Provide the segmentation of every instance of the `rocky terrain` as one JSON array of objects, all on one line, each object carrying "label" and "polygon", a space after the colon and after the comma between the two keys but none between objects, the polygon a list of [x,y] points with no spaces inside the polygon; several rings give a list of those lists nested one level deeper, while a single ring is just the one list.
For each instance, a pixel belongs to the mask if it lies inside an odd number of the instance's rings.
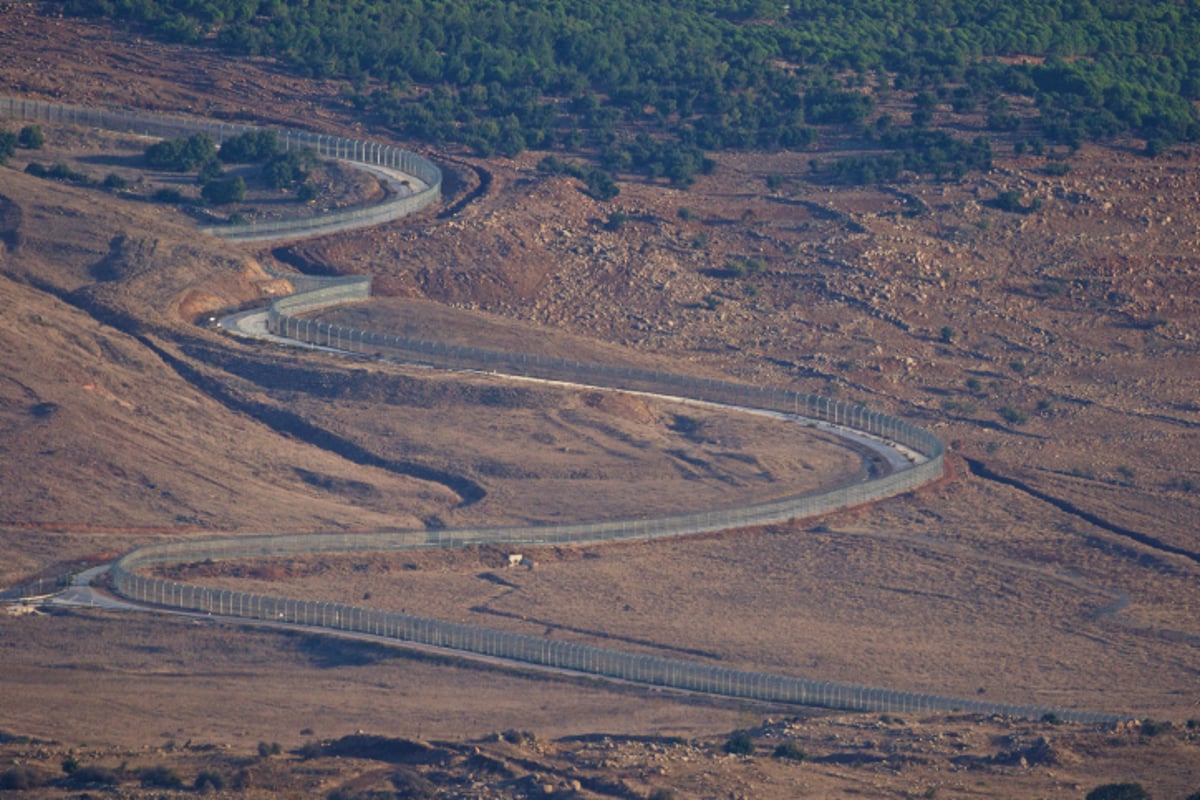
[{"label": "rocky terrain", "polygon": [[[437,328],[468,338],[497,325],[511,341],[813,391],[862,402],[933,429],[951,445],[947,480],[910,497],[785,526],[668,543],[530,553],[537,570],[498,574],[491,553],[427,554],[406,564],[303,564],[238,577],[242,584],[398,605],[631,642],[824,679],[1116,712],[1151,721],[1114,730],[1003,720],[826,715],[618,688],[286,634],[98,611],[0,617],[2,775],[22,766],[58,782],[66,758],[109,770],[123,796],[158,796],[179,790],[144,783],[143,768],[166,764],[189,786],[206,770],[242,796],[397,796],[764,797],[828,796],[1081,797],[1098,783],[1138,780],[1156,797],[1185,797],[1200,787],[1196,686],[1200,686],[1198,372],[1197,149],[1182,146],[1150,161],[1135,141],[1083,147],[1064,172],[999,140],[995,169],[963,180],[855,189],[811,183],[807,163],[832,151],[727,155],[689,190],[626,181],[612,202],[593,201],[573,178],[538,173],[539,153],[486,161],[403,141],[437,159],[448,174],[444,209],[356,235],[246,249],[196,236],[192,218],[174,208],[23,174],[26,162],[62,159],[100,178],[115,166],[92,137],[47,129],[47,151],[19,151],[0,172],[0,583],[7,585],[160,538],[280,530],[371,529],[537,517],[557,495],[531,478],[585,462],[616,502],[646,503],[629,485],[663,473],[672,451],[670,408],[617,405],[234,341],[206,326],[208,317],[291,290],[268,269],[375,274],[378,304],[328,313]],[[57,16],[42,3],[0,7],[0,67],[6,94],[80,105],[128,105],[385,139],[388,133],[351,114],[336,85],[290,78],[265,59],[238,63]],[[803,478],[802,462],[854,469],[839,449],[716,420],[741,450]],[[752,482],[747,474],[693,477],[674,473],[686,505]],[[656,442],[657,457],[632,466],[623,449],[631,438]],[[81,781],[39,789],[37,796],[75,796],[96,791]],[[751,753],[727,754],[733,731],[750,731]],[[569,459],[545,444],[547,435],[584,448]],[[997,196],[1017,190],[1026,212],[1002,210]],[[479,487],[493,502],[463,503],[465,485]],[[773,755],[791,740],[806,759]],[[468,444],[492,436],[486,460]]]}]

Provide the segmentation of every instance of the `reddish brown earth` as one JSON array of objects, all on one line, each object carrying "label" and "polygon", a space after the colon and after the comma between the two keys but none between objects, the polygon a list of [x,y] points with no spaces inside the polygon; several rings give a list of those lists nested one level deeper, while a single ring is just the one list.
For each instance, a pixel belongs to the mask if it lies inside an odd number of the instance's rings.
[{"label": "reddish brown earth", "polygon": [[[682,697],[441,661],[297,635],[107,612],[0,618],[0,729],[20,738],[3,745],[5,756],[57,773],[66,754],[120,771],[121,793],[138,796],[137,768],[171,763],[189,783],[203,767],[251,781],[253,797],[379,791],[418,774],[457,796],[644,796],[659,788],[683,797],[909,796],[1080,797],[1099,782],[1139,780],[1157,797],[1183,797],[1200,787],[1200,749],[1186,721],[1200,718],[1200,542],[1197,253],[1198,150],[1182,147],[1153,162],[1136,155],[1137,142],[1084,148],[1059,178],[997,141],[997,168],[965,182],[851,190],[807,184],[809,152],[727,156],[689,191],[625,181],[616,201],[597,204],[571,179],[537,174],[538,152],[491,163],[443,152],[449,208],[489,172],[492,188],[447,219],[432,213],[367,232],[307,242],[278,253],[198,237],[192,219],[167,207],[26,176],[26,162],[64,160],[100,180],[121,156],[119,142],[47,128],[46,152],[18,151],[0,177],[0,585],[156,539],[277,530],[366,529],[554,517],[606,507],[720,504],[858,468],[845,449],[734,416],[713,415],[710,442],[680,441],[670,404],[442,375],[234,341],[196,322],[291,289],[263,269],[286,261],[375,276],[386,301],[337,313],[475,337],[820,392],[892,412],[937,431],[950,445],[950,479],[913,495],[819,520],[671,542],[527,552],[537,568],[511,572],[497,551],[247,565],[202,580],[434,613],[656,652],[696,651],[722,663],[873,685],[1122,713],[1174,723],[1109,730],[945,717],[881,721],[877,715],[816,716],[784,725],[797,711]],[[288,78],[267,61],[240,62],[139,40],[101,24],[57,19],[38,3],[0,8],[0,68],[7,94],[81,105],[129,105],[387,138],[340,102],[337,86]],[[398,764],[376,759],[255,755],[258,741],[294,746],[356,732],[440,742],[438,752]],[[1043,202],[1032,215],[1003,213],[988,202],[1007,188]],[[753,729],[757,754],[738,758],[720,751],[731,730]],[[688,476],[672,453],[681,449],[726,471]],[[770,756],[780,738],[794,738],[810,759],[798,764]],[[729,262],[758,258],[762,272],[731,278]],[[372,190],[330,178],[345,203]],[[533,732],[513,743],[489,736],[508,729]],[[603,225],[614,210],[630,219],[616,232]],[[463,504],[466,486],[484,490],[485,500]],[[629,488],[662,480],[654,496]],[[449,477],[425,481],[414,466]]]}]

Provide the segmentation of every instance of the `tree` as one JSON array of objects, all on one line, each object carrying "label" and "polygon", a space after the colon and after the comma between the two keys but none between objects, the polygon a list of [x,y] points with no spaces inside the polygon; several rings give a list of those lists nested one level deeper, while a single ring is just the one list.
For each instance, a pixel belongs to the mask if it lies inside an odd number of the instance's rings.
[{"label": "tree", "polygon": [[293,150],[285,153],[276,153],[264,166],[262,172],[263,178],[267,185],[275,189],[283,189],[304,182],[309,177],[309,166],[315,158],[310,150],[302,152]]},{"label": "tree", "polygon": [[18,142],[21,147],[28,149],[41,149],[44,145],[45,138],[41,127],[36,125],[30,125],[21,129],[18,138]]},{"label": "tree", "polygon": [[755,743],[749,732],[745,731],[735,731],[723,746],[726,753],[737,755],[752,755],[755,751]]},{"label": "tree", "polygon": [[274,131],[261,130],[244,133],[226,140],[221,146],[217,154],[219,159],[225,163],[255,163],[264,162],[279,153],[278,137]]},{"label": "tree", "polygon": [[5,164],[10,157],[14,154],[17,142],[17,136],[9,131],[4,130],[0,130],[0,165]]},{"label": "tree", "polygon": [[244,200],[246,191],[246,186],[242,176],[236,176],[231,179],[211,181],[203,186],[201,190],[201,197],[208,204],[217,206],[240,202]]},{"label": "tree", "polygon": [[207,134],[196,134],[188,137],[161,141],[149,146],[145,152],[146,160],[150,168],[178,172],[188,172],[214,159],[216,155],[216,144]]}]

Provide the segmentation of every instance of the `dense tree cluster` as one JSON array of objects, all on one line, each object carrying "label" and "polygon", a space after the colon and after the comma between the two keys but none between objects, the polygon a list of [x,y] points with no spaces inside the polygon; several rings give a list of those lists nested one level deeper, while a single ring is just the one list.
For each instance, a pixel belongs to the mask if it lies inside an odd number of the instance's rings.
[{"label": "dense tree cluster", "polygon": [[[315,152],[310,149],[281,152],[275,132],[263,130],[246,133],[227,140],[219,148],[207,134],[196,134],[157,142],[147,147],[144,153],[147,164],[153,168],[175,172],[196,172],[202,201],[215,206],[243,202],[248,188],[242,176],[225,177],[221,163],[246,164],[261,163],[260,176],[263,184],[272,189],[297,189],[297,198],[304,203],[316,199],[317,189],[309,179],[317,160]],[[162,196],[163,202],[177,202],[182,198]]]},{"label": "dense tree cluster", "polygon": [[[412,138],[465,142],[483,154],[513,155],[527,148],[603,151],[612,168],[662,175],[684,185],[704,165],[694,149],[805,148],[826,132],[852,133],[871,123],[880,90],[912,101],[912,126],[923,129],[941,114],[982,113],[995,132],[1013,132],[1023,124],[1006,99],[1025,96],[1037,115],[1032,133],[1040,139],[1069,144],[1130,134],[1145,138],[1151,155],[1176,141],[1200,138],[1195,100],[1200,99],[1200,5],[1169,0],[871,0],[575,0],[416,0],[399,4],[376,0],[65,0],[68,12],[128,20],[179,42],[211,36],[231,53],[275,55],[306,75],[344,77],[351,100]],[[909,152],[923,140],[904,140],[900,157],[877,170],[942,174],[945,143],[929,140],[943,153],[912,166]],[[966,143],[964,169],[981,162],[975,143]],[[662,151],[642,159],[649,139]]]},{"label": "dense tree cluster", "polygon": [[190,172],[216,159],[217,147],[212,138],[205,134],[196,134],[191,136],[159,141],[147,147],[144,153],[147,164],[153,169],[176,172]]},{"label": "dense tree cluster", "polygon": [[258,163],[266,161],[277,155],[280,151],[277,134],[273,131],[267,130],[250,131],[224,141],[221,145],[217,155],[221,162],[229,164],[241,164]]}]

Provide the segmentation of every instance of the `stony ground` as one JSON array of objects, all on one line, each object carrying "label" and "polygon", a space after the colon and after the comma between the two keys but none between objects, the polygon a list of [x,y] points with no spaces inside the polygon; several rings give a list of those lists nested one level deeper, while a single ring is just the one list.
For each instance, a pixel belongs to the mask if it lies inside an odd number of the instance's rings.
[{"label": "stony ground", "polygon": [[[420,777],[460,796],[645,796],[659,788],[683,797],[907,796],[1080,797],[1101,781],[1140,780],[1158,797],[1184,797],[1200,785],[1200,753],[1186,723],[1195,718],[1200,666],[1197,426],[1197,150],[1144,160],[1135,141],[1081,150],[1064,176],[998,142],[997,169],[959,184],[924,182],[859,190],[808,183],[808,161],[830,151],[725,156],[691,191],[627,181],[612,203],[593,202],[572,179],[536,173],[538,154],[487,162],[443,152],[449,210],[357,235],[253,251],[198,239],[185,213],[23,175],[24,150],[0,174],[0,375],[0,574],[6,584],[79,558],[102,558],[146,540],[237,532],[389,527],[478,520],[510,504],[463,504],[464,480],[502,498],[520,496],[518,465],[548,431],[480,415],[479,386],[227,340],[196,322],[290,288],[263,269],[288,264],[377,276],[377,287],[415,318],[469,337],[498,317],[512,338],[857,399],[936,430],[951,446],[948,481],[910,497],[795,525],[673,543],[533,555],[540,568],[515,577],[468,553],[357,573],[349,596],[512,620],[522,615],[572,634],[703,650],[723,659],[840,680],[1126,712],[1174,723],[1114,731],[984,720],[821,717],[785,723],[796,710],[747,707],[343,649],[276,634],[97,614],[1,619],[0,727],[14,737],[4,755],[59,775],[67,752],[117,771],[122,793],[138,794],[138,768],[165,761],[190,783],[206,764],[230,782],[244,770],[262,797],[375,791]],[[54,16],[40,4],[0,7],[0,69],[8,93],[75,104],[120,104],[385,137],[342,105],[337,86],[289,79],[264,60],[237,64]],[[417,765],[315,752],[258,758],[257,742],[335,741],[359,731],[425,743],[392,748],[436,755]],[[484,471],[465,448],[448,457],[434,422],[460,426],[466,409],[476,425],[505,427]],[[543,426],[575,413],[574,440],[614,411],[547,394],[533,404]],[[259,584],[332,594],[319,572],[298,568]],[[419,426],[398,424],[396,389],[433,401]],[[1010,188],[1041,205],[1028,215],[1001,211],[991,201]],[[757,754],[733,757],[721,750],[733,729],[751,729]],[[810,755],[800,765],[771,755],[782,736]],[[664,436],[663,408],[639,423],[638,435]],[[446,480],[422,480],[414,467],[439,469]],[[505,729],[535,734],[496,742]],[[592,445],[613,457],[613,438]]]}]

